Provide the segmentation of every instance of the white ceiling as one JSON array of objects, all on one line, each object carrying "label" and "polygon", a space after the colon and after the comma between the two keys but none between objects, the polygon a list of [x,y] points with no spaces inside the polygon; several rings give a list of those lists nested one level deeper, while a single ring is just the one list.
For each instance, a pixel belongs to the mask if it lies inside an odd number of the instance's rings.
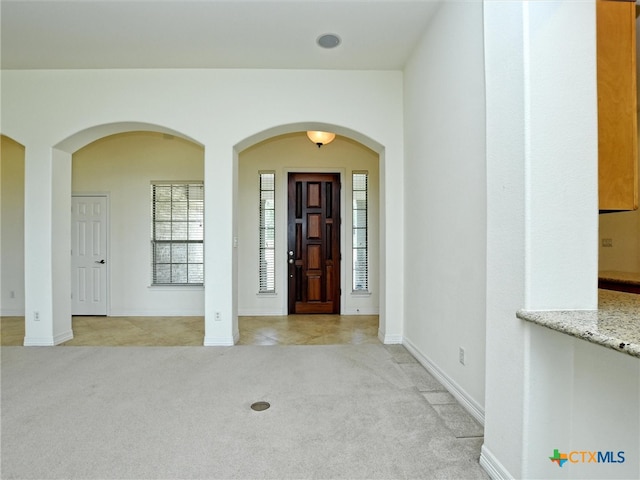
[{"label": "white ceiling", "polygon": [[[1,37],[0,64],[3,69],[157,68],[248,68],[325,69],[401,69],[440,2],[435,0],[226,0],[0,0]],[[342,38],[342,44],[333,50],[321,49],[316,43],[317,37],[325,33],[336,33]]]}]

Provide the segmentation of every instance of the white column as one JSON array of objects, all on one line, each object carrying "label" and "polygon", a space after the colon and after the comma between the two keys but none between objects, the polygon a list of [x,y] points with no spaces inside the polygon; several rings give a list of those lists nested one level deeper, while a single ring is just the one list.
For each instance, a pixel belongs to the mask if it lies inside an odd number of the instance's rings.
[{"label": "white column", "polygon": [[31,144],[27,144],[25,150],[25,334],[24,345],[53,345],[53,297],[52,274],[52,216],[51,200],[52,182],[51,151],[46,146]]},{"label": "white column", "polygon": [[55,345],[73,338],[71,326],[70,291],[70,210],[71,155],[43,145],[28,144],[25,150],[25,333],[24,346],[46,346]]},{"label": "white column", "polygon": [[404,186],[404,161],[391,161],[391,159],[403,159],[403,149],[395,149],[391,146],[387,146],[384,151],[380,153],[380,264],[379,276],[380,300],[379,330],[378,337],[385,344],[402,344],[404,315]]},{"label": "white column", "polygon": [[487,266],[485,433],[480,462],[495,478],[520,478],[523,458],[522,443],[523,433],[524,373],[524,327],[515,316],[515,312],[524,306],[524,260],[525,256],[524,177],[525,154],[524,115],[523,3],[518,1],[484,1],[487,163]]},{"label": "white column", "polygon": [[205,234],[204,241],[205,263],[205,346],[232,346],[238,339],[236,296],[236,278],[234,274],[234,258],[236,249],[233,248],[234,186],[234,157],[233,147],[211,142],[205,144],[205,166],[204,170],[205,196]]},{"label": "white column", "polygon": [[54,343],[58,344],[73,338],[72,327],[71,294],[71,200],[72,164],[72,154],[53,148],[52,153],[52,228],[52,282],[53,304],[53,335]]}]

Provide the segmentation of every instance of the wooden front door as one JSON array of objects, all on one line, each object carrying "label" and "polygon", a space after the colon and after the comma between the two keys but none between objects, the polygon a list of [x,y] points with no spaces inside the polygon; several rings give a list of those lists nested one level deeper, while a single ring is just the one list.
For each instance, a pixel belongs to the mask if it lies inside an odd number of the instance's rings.
[{"label": "wooden front door", "polygon": [[287,253],[288,269],[288,314],[340,314],[340,181],[339,174],[326,173],[290,173],[288,181],[288,249]]}]

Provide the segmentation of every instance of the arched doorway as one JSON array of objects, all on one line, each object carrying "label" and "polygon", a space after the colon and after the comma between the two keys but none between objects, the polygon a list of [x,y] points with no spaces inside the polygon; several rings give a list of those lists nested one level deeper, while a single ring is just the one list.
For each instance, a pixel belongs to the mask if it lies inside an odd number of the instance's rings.
[{"label": "arched doorway", "polygon": [[[100,139],[127,132],[144,131],[181,138],[202,148],[202,145],[185,135],[162,126],[133,122],[124,122],[96,126],[80,131],[55,145],[51,150],[54,176],[51,186],[53,200],[51,209],[53,228],[51,252],[56,252],[52,260],[44,258],[41,264],[51,264],[51,275],[54,280],[51,285],[51,297],[53,301],[53,318],[49,317],[48,311],[43,321],[32,318],[25,322],[25,338],[24,345],[54,345],[73,339],[71,320],[72,311],[71,298],[71,255],[69,247],[72,243],[70,210],[72,202],[72,156],[81,149]],[[24,274],[28,274],[27,283],[33,282],[35,271],[31,268]],[[27,265],[32,267],[36,261],[32,257]],[[148,193],[149,185],[142,186]],[[28,310],[38,310],[32,306]],[[27,296],[26,303],[31,302]],[[127,177],[120,177],[125,181]],[[92,193],[106,193],[102,191]]]},{"label": "arched doorway", "polygon": [[[243,326],[248,331],[247,318],[264,320],[267,316],[280,325],[289,313],[288,303],[292,286],[289,281],[288,234],[288,176],[293,175],[335,175],[340,181],[340,281],[339,309],[336,313],[348,316],[360,316],[359,321],[364,322],[366,316],[375,316],[375,339],[378,334],[378,320],[381,285],[379,276],[381,255],[379,238],[380,218],[380,152],[346,135],[339,134],[331,144],[319,148],[309,141],[301,126],[288,126],[292,131],[275,135],[248,145],[238,152],[237,213],[237,234],[236,241],[238,254],[237,289],[238,314],[240,318],[240,343],[243,343]],[[316,317],[316,323],[322,320],[328,325],[328,317]],[[356,195],[361,198],[356,209],[354,193],[358,189]],[[272,222],[273,231],[269,232],[265,221]],[[267,197],[269,204],[266,214],[263,210]],[[354,177],[361,185],[354,188]],[[271,250],[270,255],[265,255],[265,250]]]},{"label": "arched doorway", "polygon": [[[202,216],[203,206],[202,189],[194,190],[204,181],[204,148],[192,142],[176,136],[146,130],[114,134],[92,142],[72,155],[72,191],[75,216],[79,209],[104,199],[108,200],[108,214],[100,231],[105,233],[103,242],[95,242],[100,249],[94,256],[88,254],[79,257],[72,247],[72,261],[87,259],[89,270],[97,270],[96,277],[108,273],[108,285],[96,285],[96,299],[108,296],[107,306],[95,310],[87,294],[88,302],[73,301],[74,315],[151,316],[204,315],[203,284]],[[85,290],[78,285],[90,281],[91,275],[72,273],[72,295]],[[88,231],[85,235],[72,235],[72,245],[89,237],[92,232]],[[72,226],[72,232],[82,228],[84,221],[76,221]],[[99,221],[93,220],[92,225],[98,235]],[[76,267],[77,272],[84,272],[86,267]]]}]

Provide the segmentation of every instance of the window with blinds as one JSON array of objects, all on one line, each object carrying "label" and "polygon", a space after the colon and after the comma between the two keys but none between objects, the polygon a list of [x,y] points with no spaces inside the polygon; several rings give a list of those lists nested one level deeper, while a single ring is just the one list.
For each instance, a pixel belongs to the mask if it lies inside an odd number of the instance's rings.
[{"label": "window with blinds", "polygon": [[158,183],[151,184],[152,229],[151,236],[152,258],[152,285],[202,285],[204,281],[203,223],[204,219],[204,183]]},{"label": "window with blinds", "polygon": [[275,293],[275,172],[259,172],[259,193],[260,199],[259,214],[259,293]]},{"label": "window with blinds", "polygon": [[352,227],[353,279],[352,291],[368,291],[368,224],[367,220],[368,214],[368,172],[353,172],[352,177]]}]

